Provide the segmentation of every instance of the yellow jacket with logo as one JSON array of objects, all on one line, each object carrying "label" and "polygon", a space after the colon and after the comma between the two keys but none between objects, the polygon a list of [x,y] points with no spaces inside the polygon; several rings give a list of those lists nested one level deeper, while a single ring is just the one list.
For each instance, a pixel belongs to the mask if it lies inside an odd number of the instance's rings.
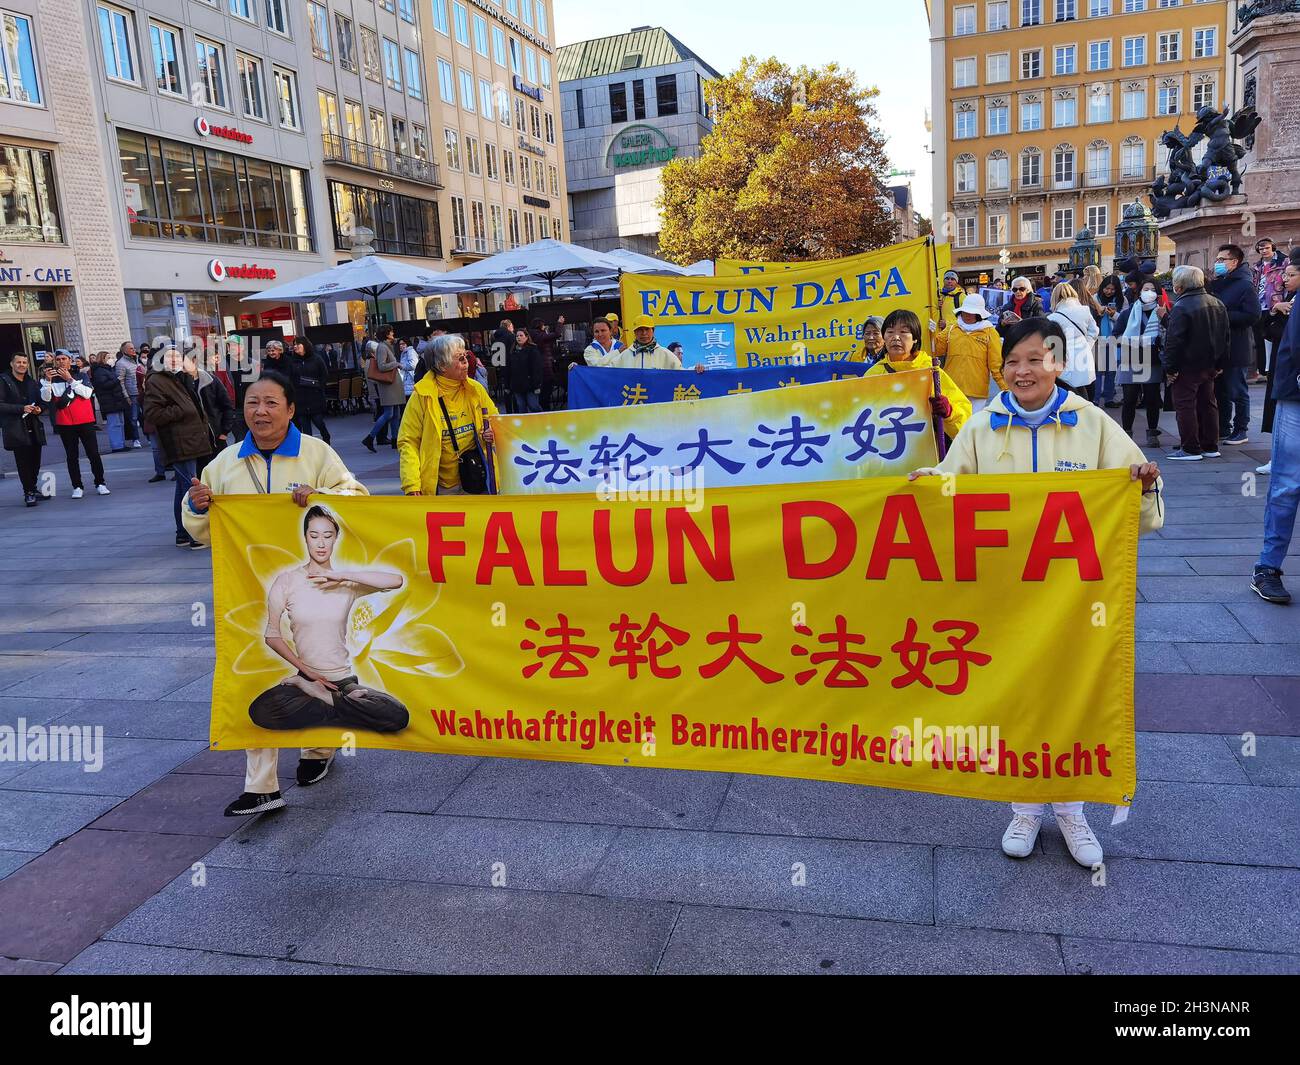
[{"label": "yellow jacket with logo", "polygon": [[967,397],[983,400],[987,397],[990,375],[1001,391],[1006,387],[1001,373],[1002,357],[1002,340],[996,329],[991,326],[968,332],[955,322],[946,330],[936,334],[934,342],[934,356],[943,360],[943,368]]},{"label": "yellow jacket with logo", "polygon": [[[1113,419],[1097,406],[1074,393],[1058,387],[1049,418],[1036,428],[1031,428],[1007,405],[1005,391],[993,399],[984,410],[973,415],[952,443],[936,471],[956,474],[1019,473],[1110,469],[1123,469],[1148,461],[1142,451]],[[1154,489],[1142,496],[1140,531],[1146,533],[1163,527],[1162,480],[1158,479]]]},{"label": "yellow jacket with logo", "polygon": [[[968,419],[972,416],[972,407],[969,399],[943,369],[939,369],[941,393],[951,402],[952,413],[945,421],[944,428],[946,437],[954,438]],[[898,361],[890,361],[886,355],[870,367],[864,376],[870,376],[918,369],[931,370],[936,366],[930,355],[922,350],[908,360]]]},{"label": "yellow jacket with logo", "polygon": [[[438,399],[437,376],[430,373],[417,382],[407,404],[398,436],[401,487],[404,493],[418,491],[426,495],[435,495],[439,484],[439,472],[446,425]],[[497,415],[498,411],[484,387],[472,378],[467,378],[465,384],[476,430],[481,439],[488,417]],[[496,473],[495,452],[492,456],[494,477]]]}]

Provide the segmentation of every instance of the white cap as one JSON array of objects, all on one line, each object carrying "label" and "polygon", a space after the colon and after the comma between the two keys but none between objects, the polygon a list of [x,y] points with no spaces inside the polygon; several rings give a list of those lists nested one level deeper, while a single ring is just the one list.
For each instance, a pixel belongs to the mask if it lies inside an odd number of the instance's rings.
[{"label": "white cap", "polygon": [[956,313],[974,314],[983,319],[990,318],[983,296],[977,294],[968,294]]}]

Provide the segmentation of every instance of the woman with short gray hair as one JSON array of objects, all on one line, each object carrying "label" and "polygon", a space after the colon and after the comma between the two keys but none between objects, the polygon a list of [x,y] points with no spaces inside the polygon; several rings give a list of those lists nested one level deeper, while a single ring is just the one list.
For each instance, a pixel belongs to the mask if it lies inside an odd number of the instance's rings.
[{"label": "woman with short gray hair", "polygon": [[1219,457],[1219,415],[1213,380],[1226,367],[1230,345],[1228,316],[1224,305],[1204,289],[1204,274],[1198,267],[1183,265],[1174,269],[1171,277],[1176,300],[1166,319],[1164,363],[1173,394],[1181,446],[1167,457],[1176,461],[1202,461],[1206,458]]},{"label": "woman with short gray hair", "polygon": [[429,372],[415,384],[398,436],[402,490],[406,495],[479,494],[491,491],[495,476],[491,447],[494,438],[488,419],[499,414],[486,389],[469,375],[468,351],[462,337],[452,334],[435,337],[424,350]]}]

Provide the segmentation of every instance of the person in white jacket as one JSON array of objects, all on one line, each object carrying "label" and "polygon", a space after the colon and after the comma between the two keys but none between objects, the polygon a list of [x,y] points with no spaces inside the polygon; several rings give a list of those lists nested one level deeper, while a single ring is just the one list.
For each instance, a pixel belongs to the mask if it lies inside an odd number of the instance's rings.
[{"label": "person in white jacket", "polygon": [[[587,348],[586,359],[588,365],[606,367],[642,369],[683,370],[681,359],[656,341],[653,319],[646,315],[638,315],[630,324],[635,339],[632,347],[609,351],[604,356],[593,354],[591,348]],[[696,364],[695,372],[703,372],[705,368],[702,364]]]},{"label": "person in white jacket", "polygon": [[[611,324],[606,319],[598,318],[592,324],[593,339],[584,352],[584,362],[590,366],[610,365],[606,360],[623,349],[623,344],[613,336]],[[572,363],[570,369],[577,364]]]},{"label": "person in white jacket", "polygon": [[1059,382],[1091,402],[1096,378],[1096,342],[1099,335],[1099,328],[1090,310],[1080,300],[1077,292],[1070,284],[1062,282],[1052,290],[1050,319],[1061,325],[1066,337],[1066,369],[1060,376]]}]

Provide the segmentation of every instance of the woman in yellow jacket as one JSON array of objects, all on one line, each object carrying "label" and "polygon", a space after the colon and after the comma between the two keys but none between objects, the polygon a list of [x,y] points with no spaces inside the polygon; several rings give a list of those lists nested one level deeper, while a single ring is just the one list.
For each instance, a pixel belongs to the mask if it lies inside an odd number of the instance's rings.
[{"label": "woman in yellow jacket", "polygon": [[1002,339],[993,325],[983,297],[970,293],[959,308],[956,321],[950,327],[942,317],[937,324],[931,322],[931,330],[934,335],[934,357],[941,360],[944,369],[970,401],[974,412],[982,410],[988,400],[990,378],[994,381],[999,392],[1006,388],[1001,372],[1002,356]]},{"label": "woman in yellow jacket", "polygon": [[[464,339],[457,335],[442,335],[432,341],[427,354],[430,372],[417,383],[409,399],[398,435],[401,486],[405,495],[465,494],[460,481],[459,455],[476,447],[475,437],[490,450],[494,437],[487,419],[499,414],[485,388],[469,375],[468,355]],[[443,412],[444,405],[451,422],[451,432]],[[495,460],[493,456],[493,477],[495,481]]]},{"label": "woman in yellow jacket", "polygon": [[[891,312],[885,319],[882,330],[885,344],[884,353],[863,376],[879,375],[919,369],[932,370],[938,367],[930,355],[922,350],[922,327],[919,317],[909,310],[899,309]],[[952,440],[972,413],[971,403],[952,379],[939,368],[940,395],[930,397],[933,415],[943,418],[945,436]]]}]

